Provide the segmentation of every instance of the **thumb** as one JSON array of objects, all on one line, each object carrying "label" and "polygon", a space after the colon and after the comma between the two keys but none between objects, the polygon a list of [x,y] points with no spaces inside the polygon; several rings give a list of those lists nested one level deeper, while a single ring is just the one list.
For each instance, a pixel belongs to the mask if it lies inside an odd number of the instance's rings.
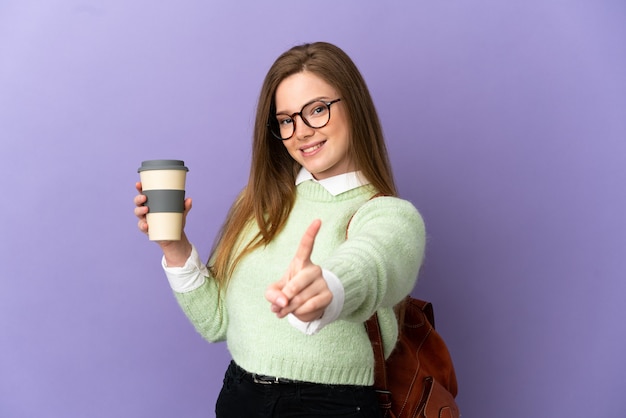
[{"label": "thumb", "polygon": [[269,285],[265,292],[265,297],[267,301],[271,303],[271,310],[274,312],[278,312],[288,304],[288,299],[282,291],[283,288],[288,281],[288,277],[285,275],[280,280]]}]

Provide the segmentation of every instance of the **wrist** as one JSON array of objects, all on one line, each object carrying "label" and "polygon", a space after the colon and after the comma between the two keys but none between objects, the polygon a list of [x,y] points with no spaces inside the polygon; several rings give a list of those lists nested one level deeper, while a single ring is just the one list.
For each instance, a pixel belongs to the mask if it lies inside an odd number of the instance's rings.
[{"label": "wrist", "polygon": [[163,252],[165,262],[168,267],[180,267],[184,266],[192,251],[192,247],[191,244],[183,232],[183,234],[180,241],[164,241],[159,243]]}]

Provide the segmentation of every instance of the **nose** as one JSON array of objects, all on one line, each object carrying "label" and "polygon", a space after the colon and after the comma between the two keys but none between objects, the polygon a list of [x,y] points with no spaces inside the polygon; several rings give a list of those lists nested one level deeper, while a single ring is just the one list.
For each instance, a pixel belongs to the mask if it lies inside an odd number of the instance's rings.
[{"label": "nose", "polygon": [[[302,118],[301,115],[295,115],[294,118],[294,131],[295,129],[294,136],[299,140],[305,140],[314,134],[315,130],[307,125]],[[296,123],[296,117],[299,118]]]}]

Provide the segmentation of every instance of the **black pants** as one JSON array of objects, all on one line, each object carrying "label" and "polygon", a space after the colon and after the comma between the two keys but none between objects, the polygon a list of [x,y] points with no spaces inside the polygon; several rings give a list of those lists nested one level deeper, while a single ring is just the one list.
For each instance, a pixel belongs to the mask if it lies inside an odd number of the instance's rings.
[{"label": "black pants", "polygon": [[372,387],[339,385],[326,385],[300,382],[263,384],[254,382],[253,377],[232,361],[226,372],[223,387],[217,400],[216,411],[217,418],[249,418],[258,417],[287,418],[344,417],[380,418],[381,416],[375,392]]}]

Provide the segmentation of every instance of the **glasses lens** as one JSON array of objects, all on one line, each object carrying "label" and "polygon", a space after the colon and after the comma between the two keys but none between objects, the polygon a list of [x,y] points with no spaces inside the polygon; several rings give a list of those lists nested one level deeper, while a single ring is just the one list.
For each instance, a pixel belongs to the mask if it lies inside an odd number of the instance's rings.
[{"label": "glasses lens", "polygon": [[[329,122],[330,116],[330,105],[329,105],[322,101],[317,101],[304,106],[300,112],[293,115],[294,116],[299,114],[305,124],[312,128],[319,128],[323,127]],[[295,121],[292,116],[285,114],[280,114],[270,118],[269,127],[272,134],[277,138],[285,140],[290,138],[293,136],[295,129]]]},{"label": "glasses lens", "polygon": [[324,126],[328,123],[330,116],[329,106],[325,103],[321,101],[317,101],[310,104],[304,107],[302,111],[302,117],[310,127],[315,128],[320,128]]},{"label": "glasses lens", "polygon": [[272,134],[277,138],[285,140],[291,137],[293,133],[294,129],[294,124],[292,119],[287,115],[279,115],[276,117],[270,117],[269,127]]}]

